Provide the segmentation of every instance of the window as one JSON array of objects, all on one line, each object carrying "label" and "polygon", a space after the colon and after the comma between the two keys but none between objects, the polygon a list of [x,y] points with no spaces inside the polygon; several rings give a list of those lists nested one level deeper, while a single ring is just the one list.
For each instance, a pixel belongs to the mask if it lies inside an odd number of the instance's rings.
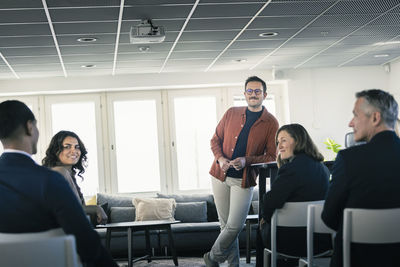
[{"label": "window", "polygon": [[80,96],[78,97],[46,97],[46,102],[49,108],[47,113],[49,118],[49,122],[51,126],[47,144],[49,144],[52,136],[61,130],[71,131],[76,133],[84,144],[88,152],[87,156],[88,160],[88,165],[83,176],[83,181],[77,177],[77,181],[84,195],[93,195],[99,192],[99,182],[101,177],[99,174],[99,160],[98,139],[98,130],[96,122],[96,105],[98,105],[99,97],[90,97]]},{"label": "window", "polygon": [[207,91],[194,93],[186,92],[173,92],[169,93],[170,99],[169,103],[172,104],[170,118],[173,118],[173,126],[171,127],[174,131],[170,136],[174,136],[173,147],[175,158],[174,178],[175,190],[189,190],[210,189],[210,176],[208,172],[214,157],[211,151],[210,142],[217,123],[217,100],[218,96],[215,93],[207,96]]},{"label": "window", "polygon": [[[159,111],[161,103],[160,96],[149,94],[119,94],[110,96],[109,105],[112,111],[112,116],[113,126],[110,127],[114,152],[113,171],[117,178],[113,182],[116,189],[112,190],[120,193],[137,192],[145,192],[160,191],[161,184],[160,163],[160,157],[162,159],[160,151],[160,136],[159,131],[162,131],[161,122],[161,112]],[[135,97],[139,99],[128,99]]]},{"label": "window", "polygon": [[[290,122],[288,106],[286,94],[287,88],[285,83],[284,83],[272,82],[268,84],[267,92],[267,96],[263,103],[263,104],[270,113],[275,116],[279,123],[279,125],[283,125]],[[243,94],[243,87],[233,87],[228,90],[228,106],[248,106],[244,95]]]}]

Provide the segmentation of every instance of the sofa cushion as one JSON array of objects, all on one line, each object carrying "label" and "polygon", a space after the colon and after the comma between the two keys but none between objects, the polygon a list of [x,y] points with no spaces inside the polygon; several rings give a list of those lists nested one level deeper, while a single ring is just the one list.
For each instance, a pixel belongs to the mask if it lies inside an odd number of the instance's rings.
[{"label": "sofa cushion", "polygon": [[202,202],[180,202],[176,203],[175,215],[175,219],[181,221],[182,223],[197,222],[207,222],[207,205],[205,201],[200,201]]},{"label": "sofa cushion", "polygon": [[213,195],[209,194],[202,194],[182,195],[167,195],[159,193],[157,193],[157,197],[160,198],[173,198],[175,199],[177,203],[184,202],[195,202],[206,201],[207,203],[207,219],[209,222],[214,221],[218,221],[218,216],[216,208],[214,201]]},{"label": "sofa cushion", "polygon": [[136,216],[135,221],[159,220],[174,220],[174,214],[176,206],[176,202],[175,199],[168,199],[146,198],[135,198],[131,201],[135,207],[136,211]]},{"label": "sofa cushion", "polygon": [[114,194],[97,193],[97,201],[98,205],[100,205],[107,202],[109,208],[114,207],[133,207],[132,201],[132,197],[128,196],[112,195]]},{"label": "sofa cushion", "polygon": [[111,207],[110,210],[110,217],[111,223],[126,222],[135,220],[135,208],[133,207]]}]

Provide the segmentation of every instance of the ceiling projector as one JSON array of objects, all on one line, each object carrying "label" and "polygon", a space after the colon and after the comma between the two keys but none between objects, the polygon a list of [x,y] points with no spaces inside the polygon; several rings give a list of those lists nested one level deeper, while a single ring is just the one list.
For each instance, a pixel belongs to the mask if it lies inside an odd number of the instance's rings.
[{"label": "ceiling projector", "polygon": [[165,32],[163,27],[161,26],[153,26],[151,20],[147,19],[143,20],[142,20],[140,24],[131,27],[130,34],[130,43],[135,44],[160,43],[164,41],[165,37]]}]

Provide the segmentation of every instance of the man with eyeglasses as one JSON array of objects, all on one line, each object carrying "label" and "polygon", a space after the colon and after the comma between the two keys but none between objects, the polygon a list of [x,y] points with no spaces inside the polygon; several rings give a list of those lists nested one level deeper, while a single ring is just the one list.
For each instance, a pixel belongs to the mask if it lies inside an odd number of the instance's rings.
[{"label": "man with eyeglasses", "polygon": [[238,236],[242,229],[248,213],[253,193],[253,188],[256,184],[257,169],[250,167],[250,164],[274,161],[276,157],[275,135],[279,126],[276,119],[262,104],[267,95],[265,81],[253,75],[246,80],[244,94],[248,107],[231,107],[225,114],[217,126],[211,141],[211,149],[215,157],[210,172],[212,179],[212,189],[221,227],[221,231],[210,252],[203,255],[207,267],[214,267],[227,260],[230,267],[239,267],[239,253]]}]

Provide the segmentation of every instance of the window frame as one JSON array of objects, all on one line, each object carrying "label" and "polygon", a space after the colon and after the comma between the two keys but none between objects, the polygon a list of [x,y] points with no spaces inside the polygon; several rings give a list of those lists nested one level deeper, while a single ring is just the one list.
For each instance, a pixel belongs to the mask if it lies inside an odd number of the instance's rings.
[{"label": "window frame", "polygon": [[[217,87],[219,88],[205,88],[189,89],[169,90],[167,91],[168,99],[168,114],[170,131],[169,132],[170,139],[169,146],[171,158],[172,172],[172,180],[171,178],[172,192],[178,194],[183,193],[187,194],[192,193],[201,193],[210,192],[211,188],[209,189],[204,189],[182,190],[179,189],[179,177],[177,160],[176,137],[176,130],[174,102],[174,97],[182,97],[205,96],[212,96],[216,98],[216,127],[219,121],[221,112],[225,108],[222,106],[223,102],[223,88]],[[208,137],[211,141],[212,136]],[[208,173],[208,169],[204,170]],[[212,163],[210,162],[210,168]]]},{"label": "window frame", "polygon": [[106,173],[104,157],[104,151],[103,146],[104,142],[103,133],[102,128],[103,130],[102,109],[101,101],[102,95],[99,93],[94,93],[90,94],[71,94],[49,95],[45,95],[43,103],[45,112],[44,117],[46,124],[46,128],[44,132],[45,136],[46,143],[46,149],[50,141],[53,136],[52,129],[52,122],[51,105],[54,104],[87,102],[94,102],[95,112],[96,138],[97,144],[98,176],[99,192],[106,192]]},{"label": "window frame", "polygon": [[[140,91],[118,92],[106,93],[108,127],[108,144],[110,161],[110,191],[112,193],[125,194],[123,193],[118,193],[117,161],[117,157],[115,147],[116,143],[115,136],[114,106],[113,105],[114,101],[133,100],[133,101],[142,100],[156,100],[157,128],[159,161],[160,183],[160,192],[166,191],[167,186],[166,177],[166,170],[168,169],[166,161],[164,145],[165,147],[164,127],[162,93],[156,89],[155,91]],[[131,192],[135,194],[148,195],[154,195],[154,193],[159,191],[152,191],[150,192]],[[111,177],[117,177],[113,180]]]}]

